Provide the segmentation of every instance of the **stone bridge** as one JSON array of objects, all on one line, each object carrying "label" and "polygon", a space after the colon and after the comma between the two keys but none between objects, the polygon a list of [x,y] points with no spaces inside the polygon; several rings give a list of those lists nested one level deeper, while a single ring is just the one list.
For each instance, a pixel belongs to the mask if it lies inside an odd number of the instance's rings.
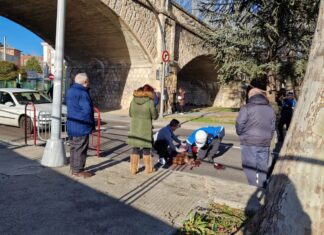
[{"label": "stone bridge", "polygon": [[[131,100],[133,90],[147,83],[160,89],[159,75],[162,69],[162,51],[166,48],[170,53],[169,71],[173,71],[167,80],[174,77],[173,89],[182,86],[187,92],[187,103],[199,105],[206,105],[221,104],[222,100],[226,100],[228,106],[237,106],[237,91],[225,92],[220,92],[217,83],[217,73],[214,69],[215,65],[209,56],[210,52],[202,46],[202,40],[199,34],[199,30],[206,27],[194,17],[187,13],[176,4],[165,0],[67,0],[65,35],[65,58],[67,66],[66,88],[70,85],[73,77],[77,72],[86,71],[90,76],[91,95],[96,105],[103,109],[112,109],[127,108]],[[54,47],[56,28],[56,0],[0,0],[0,15],[10,19],[29,29]],[[229,100],[233,100],[232,105]]]}]

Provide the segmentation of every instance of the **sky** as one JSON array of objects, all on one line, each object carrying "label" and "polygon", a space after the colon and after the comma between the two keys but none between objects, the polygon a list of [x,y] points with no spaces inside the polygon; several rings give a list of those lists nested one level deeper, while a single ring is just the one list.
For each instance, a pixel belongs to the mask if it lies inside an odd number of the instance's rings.
[{"label": "sky", "polygon": [[41,43],[43,40],[33,33],[27,29],[6,18],[0,16],[0,41],[3,45],[4,36],[6,36],[6,40],[7,44],[19,50],[21,50],[23,54],[29,54],[33,55],[42,56],[43,53]]}]

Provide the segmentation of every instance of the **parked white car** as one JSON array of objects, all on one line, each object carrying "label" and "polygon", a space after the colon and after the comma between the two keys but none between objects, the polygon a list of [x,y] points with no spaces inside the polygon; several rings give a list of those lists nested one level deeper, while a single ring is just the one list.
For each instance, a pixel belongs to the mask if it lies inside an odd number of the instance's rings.
[{"label": "parked white car", "polygon": [[[26,104],[31,102],[35,105],[36,111],[36,124],[37,128],[44,128],[48,127],[51,121],[51,117],[52,105],[51,100],[37,91],[32,90],[28,89],[14,88],[0,88],[0,124],[15,126],[23,128],[25,127],[25,119],[27,116],[27,123],[28,131],[32,131],[33,127],[34,114],[33,114],[31,105],[28,105],[27,115],[25,115],[25,108]],[[67,110],[66,105],[62,105],[62,121],[65,122]]]}]

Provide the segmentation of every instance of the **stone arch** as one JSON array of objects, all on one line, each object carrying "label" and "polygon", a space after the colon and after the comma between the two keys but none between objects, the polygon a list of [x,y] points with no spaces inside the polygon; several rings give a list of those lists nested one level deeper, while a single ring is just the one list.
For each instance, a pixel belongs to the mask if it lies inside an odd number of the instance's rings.
[{"label": "stone arch", "polygon": [[211,56],[207,55],[203,55],[196,57],[189,62],[178,71],[177,78],[178,88],[181,87],[186,90],[186,101],[188,105],[193,106],[212,106],[219,90],[219,86],[217,82],[217,71],[215,68],[215,64]]},{"label": "stone arch", "polygon": [[[65,36],[65,58],[70,66],[69,70],[71,75],[78,71],[86,71],[90,68],[96,68],[97,73],[91,74],[90,81],[95,87],[100,87],[97,92],[94,88],[92,94],[95,104],[105,109],[118,108],[128,105],[127,94],[143,82],[147,82],[152,79],[152,65],[156,52],[154,12],[150,12],[149,8],[140,3],[126,0],[122,1],[92,0],[67,0]],[[41,37],[51,45],[55,45],[56,13],[56,1],[50,0],[37,1],[33,0],[23,0],[25,1],[14,0],[8,1],[4,0],[0,0],[0,15],[8,18],[22,25]],[[102,66],[104,71],[99,71]],[[142,79],[141,83],[137,79]],[[100,66],[97,66],[99,61]]]}]

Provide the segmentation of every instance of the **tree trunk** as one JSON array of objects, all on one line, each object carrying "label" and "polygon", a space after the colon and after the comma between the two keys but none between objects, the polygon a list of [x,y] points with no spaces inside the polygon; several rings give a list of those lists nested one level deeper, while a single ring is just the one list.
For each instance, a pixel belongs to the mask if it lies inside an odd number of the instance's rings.
[{"label": "tree trunk", "polygon": [[293,119],[268,187],[265,200],[265,204],[247,227],[246,234],[274,234],[278,235],[283,234],[324,234],[324,115],[324,8],[324,0],[322,0],[317,25],[304,82],[297,106],[294,114]]}]

